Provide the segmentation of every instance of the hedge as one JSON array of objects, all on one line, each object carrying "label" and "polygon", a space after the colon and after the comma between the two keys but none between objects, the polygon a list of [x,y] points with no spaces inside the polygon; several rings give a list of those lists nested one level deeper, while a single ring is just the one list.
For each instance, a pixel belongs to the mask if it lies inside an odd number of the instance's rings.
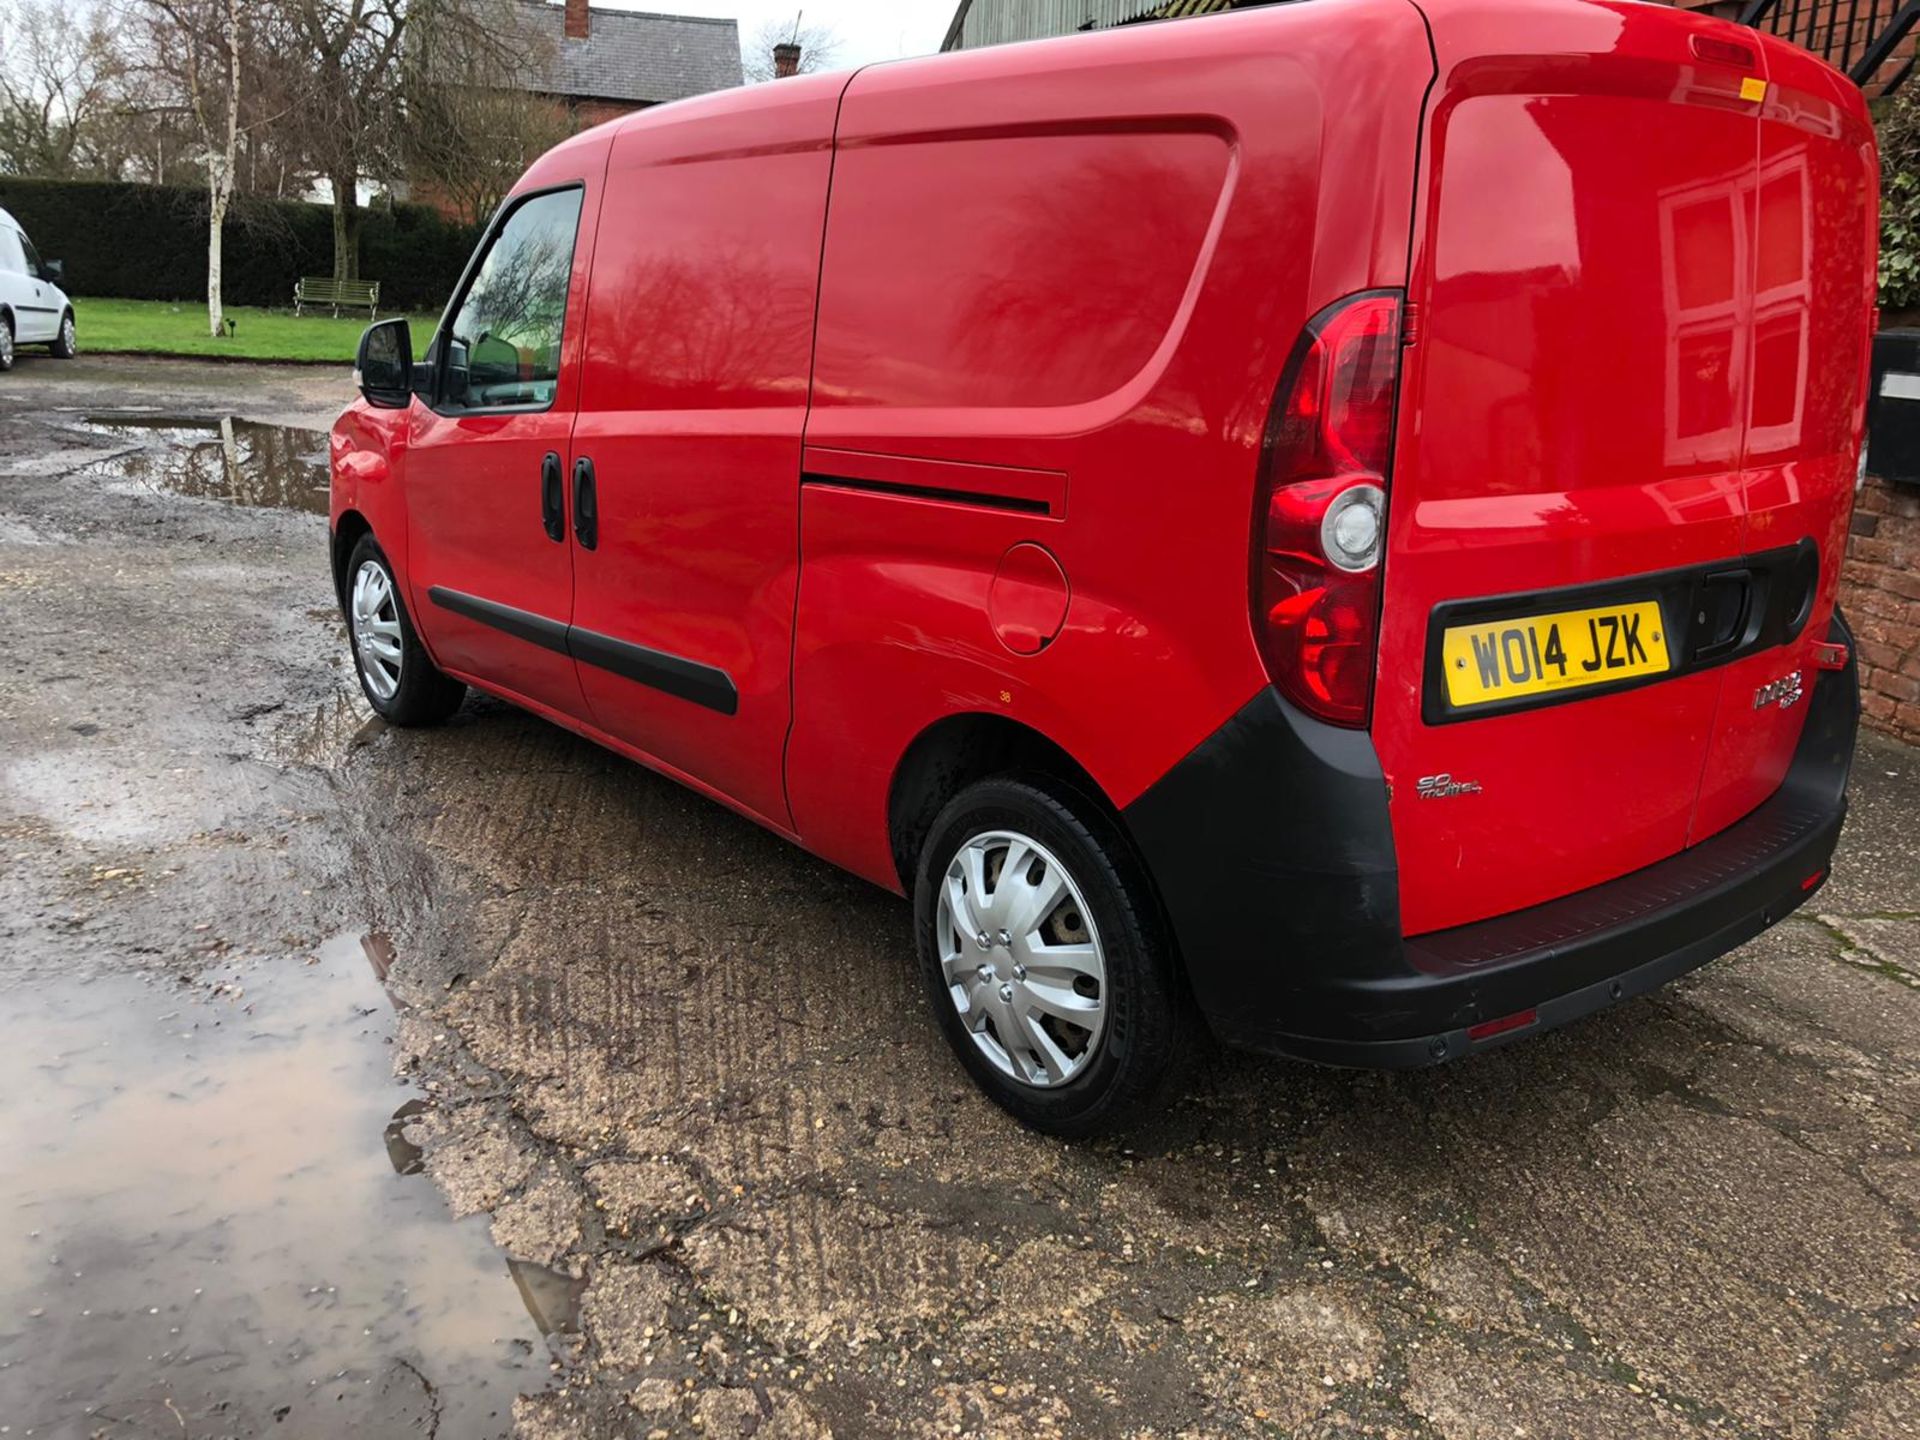
[{"label": "hedge", "polygon": [[[70,182],[0,176],[0,207],[12,213],[43,257],[64,261],[67,290],[82,296],[181,301],[205,296],[207,197],[203,190],[113,182]],[[332,218],[328,206],[238,197],[223,229],[223,298],[230,304],[290,307],[295,281],[303,276],[332,274]],[[427,205],[401,204],[365,210],[361,236],[361,275],[380,284],[382,309],[438,311],[452,291],[479,235],[474,228],[449,220]]]},{"label": "hedge", "polygon": [[1910,312],[1920,304],[1920,91],[1904,91],[1885,108],[1878,125],[1882,166],[1880,276],[1880,303],[1886,312]]}]

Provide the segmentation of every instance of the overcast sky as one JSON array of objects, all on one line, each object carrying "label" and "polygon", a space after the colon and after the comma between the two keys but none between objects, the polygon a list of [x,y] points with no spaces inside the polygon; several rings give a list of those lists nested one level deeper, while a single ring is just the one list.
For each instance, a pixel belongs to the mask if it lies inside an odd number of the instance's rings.
[{"label": "overcast sky", "polygon": [[957,7],[957,0],[594,0],[595,7],[736,18],[744,41],[750,41],[764,23],[773,19],[790,24],[797,10],[804,10],[804,23],[832,29],[841,41],[834,68],[848,68],[872,62],[937,51]]}]

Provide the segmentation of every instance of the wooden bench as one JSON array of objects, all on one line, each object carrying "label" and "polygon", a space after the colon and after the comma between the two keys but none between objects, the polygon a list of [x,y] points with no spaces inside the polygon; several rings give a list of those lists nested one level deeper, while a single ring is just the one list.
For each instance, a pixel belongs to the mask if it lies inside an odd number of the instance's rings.
[{"label": "wooden bench", "polygon": [[380,283],[357,280],[338,280],[328,277],[305,277],[297,281],[294,295],[296,315],[302,314],[305,306],[329,307],[336,318],[342,306],[354,309],[366,306],[372,319],[376,319]]}]

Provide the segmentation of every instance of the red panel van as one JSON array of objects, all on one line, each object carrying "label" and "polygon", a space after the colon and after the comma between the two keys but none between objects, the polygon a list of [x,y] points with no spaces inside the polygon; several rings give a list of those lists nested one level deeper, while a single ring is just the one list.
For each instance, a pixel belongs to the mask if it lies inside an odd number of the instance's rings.
[{"label": "red panel van", "polygon": [[333,431],[332,564],[368,700],[397,724],[444,720],[470,685],[507,698],[693,787],[835,863],[911,898],[932,1003],[965,1068],[1010,1112],[1060,1134],[1112,1127],[1162,1095],[1197,1036],[1348,1066],[1419,1066],[1507,1043],[1653,989],[1773,925],[1821,886],[1841,827],[1859,705],[1849,634],[1834,602],[1860,453],[1875,274],[1877,154],[1859,91],[1814,58],[1735,24],[1619,0],[1319,0],[791,80],[653,109],[572,138],[538,161],[500,211],[420,362],[402,321],[368,332],[357,400]]}]

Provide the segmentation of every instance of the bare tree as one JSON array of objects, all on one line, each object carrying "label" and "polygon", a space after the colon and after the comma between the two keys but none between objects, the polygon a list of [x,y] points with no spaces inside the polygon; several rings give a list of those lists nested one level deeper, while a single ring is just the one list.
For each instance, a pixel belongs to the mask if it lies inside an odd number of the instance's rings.
[{"label": "bare tree", "polygon": [[306,80],[298,101],[314,171],[328,181],[332,196],[335,279],[358,277],[360,235],[363,218],[357,194],[362,178],[385,178],[393,170],[387,144],[397,132],[399,72],[409,17],[449,0],[287,0],[276,2],[297,48]]},{"label": "bare tree", "polygon": [[515,0],[467,0],[459,9],[445,9],[417,20],[407,46],[404,162],[410,179],[455,206],[470,223],[480,223],[496,208],[531,161],[573,132],[577,125],[567,109],[545,93],[555,50],[549,37],[525,23]]},{"label": "bare tree", "polygon": [[[303,87],[297,104],[314,172],[327,180],[332,191],[336,279],[357,277],[362,216],[357,193],[361,180],[393,184],[417,155],[408,142],[413,105],[431,99],[414,93],[409,82],[457,83],[464,75],[469,88],[499,88],[528,69],[532,45],[512,0],[271,0],[291,35]],[[487,131],[520,130],[530,119],[524,107],[497,100],[472,108]],[[489,140],[485,133],[469,137],[476,157]]]},{"label": "bare tree", "polygon": [[128,69],[119,51],[111,18],[97,9],[49,0],[20,0],[10,19],[0,15],[0,168],[13,173],[61,178],[84,176],[111,177],[116,171],[113,122]]},{"label": "bare tree", "polygon": [[414,91],[408,102],[410,175],[421,191],[445,200],[468,224],[480,224],[495,210],[533,159],[574,132],[575,126],[567,111],[543,96],[509,88],[446,85]]},{"label": "bare tree", "polygon": [[797,46],[799,51],[796,74],[815,73],[831,69],[836,62],[841,46],[840,36],[828,26],[804,23],[804,12],[796,11],[794,22],[770,21],[759,27],[746,49],[743,61],[744,77],[751,84],[777,79],[781,73],[776,52],[786,46]]},{"label": "bare tree", "polygon": [[[203,33],[199,60],[204,76],[231,70],[223,41],[209,48],[203,37],[222,23],[223,7],[196,0],[156,4],[149,0],[111,0],[120,20],[115,30],[124,65],[112,114],[96,125],[116,176],[155,184],[194,185],[204,179],[206,141],[194,112],[186,29]],[[236,197],[253,193],[283,197],[306,189],[305,134],[292,80],[297,68],[276,0],[239,0],[240,91],[233,183]]]},{"label": "bare tree", "polygon": [[170,47],[199,140],[207,180],[209,229],[207,299],[210,333],[217,337],[223,333],[222,276],[222,229],[233,198],[237,175],[236,162],[242,131],[240,116],[244,35],[253,0],[141,0],[156,21],[157,36]]}]

